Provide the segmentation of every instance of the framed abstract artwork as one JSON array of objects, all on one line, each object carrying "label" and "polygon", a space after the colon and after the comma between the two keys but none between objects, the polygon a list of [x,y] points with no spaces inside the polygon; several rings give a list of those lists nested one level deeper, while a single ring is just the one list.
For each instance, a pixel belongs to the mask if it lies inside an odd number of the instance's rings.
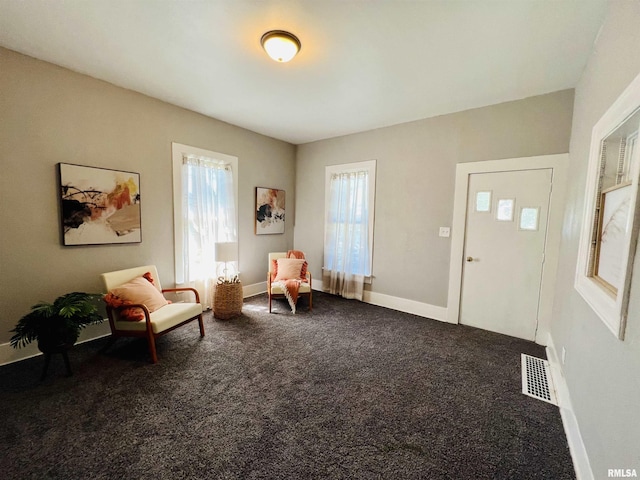
[{"label": "framed abstract artwork", "polygon": [[285,231],[285,191],[271,188],[256,187],[256,207],[255,230],[256,235],[269,234],[283,234]]},{"label": "framed abstract artwork", "polygon": [[59,163],[58,168],[62,240],[63,245],[97,245],[104,244],[141,243],[140,184],[140,177],[138,173],[78,165]]}]

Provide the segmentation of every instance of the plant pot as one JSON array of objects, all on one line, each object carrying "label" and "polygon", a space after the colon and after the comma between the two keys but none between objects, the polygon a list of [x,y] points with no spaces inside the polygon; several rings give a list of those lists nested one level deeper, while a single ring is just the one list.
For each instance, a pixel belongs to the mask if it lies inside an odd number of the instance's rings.
[{"label": "plant pot", "polygon": [[46,354],[59,353],[69,350],[76,342],[79,335],[75,332],[67,332],[63,334],[47,336],[41,336],[38,340],[38,347],[40,351]]}]

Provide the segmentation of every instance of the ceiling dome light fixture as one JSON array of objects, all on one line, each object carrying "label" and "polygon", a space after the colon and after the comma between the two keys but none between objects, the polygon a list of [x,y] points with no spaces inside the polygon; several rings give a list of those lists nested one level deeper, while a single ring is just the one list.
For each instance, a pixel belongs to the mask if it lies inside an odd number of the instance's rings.
[{"label": "ceiling dome light fixture", "polygon": [[278,62],[287,62],[294,58],[295,56],[301,48],[301,44],[298,38],[294,35],[288,32],[280,30],[273,30],[265,33],[261,38],[261,45],[269,56],[274,60]]}]

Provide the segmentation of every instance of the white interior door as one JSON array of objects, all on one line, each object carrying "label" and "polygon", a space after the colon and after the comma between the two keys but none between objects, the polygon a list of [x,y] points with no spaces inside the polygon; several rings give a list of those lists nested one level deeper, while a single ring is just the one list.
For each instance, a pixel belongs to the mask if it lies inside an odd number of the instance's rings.
[{"label": "white interior door", "polygon": [[460,323],[529,340],[535,340],[543,265],[553,169],[527,170],[471,174],[469,180],[462,286],[460,308]]}]

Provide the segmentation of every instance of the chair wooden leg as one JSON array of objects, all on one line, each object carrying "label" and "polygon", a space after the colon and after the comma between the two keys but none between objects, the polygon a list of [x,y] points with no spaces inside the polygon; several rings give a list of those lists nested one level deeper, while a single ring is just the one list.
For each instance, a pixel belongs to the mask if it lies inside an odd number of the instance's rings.
[{"label": "chair wooden leg", "polygon": [[152,363],[156,364],[158,361],[157,353],[156,349],[155,338],[152,332],[148,332],[148,336],[147,334],[148,340],[149,348],[151,355]]},{"label": "chair wooden leg", "polygon": [[203,317],[201,313],[198,318],[199,325],[200,331],[200,336],[203,337],[205,336],[205,332],[204,328]]},{"label": "chair wooden leg", "polygon": [[272,311],[272,298],[270,294],[269,296],[269,313],[273,312]]},{"label": "chair wooden leg", "polygon": [[312,311],[312,294],[310,290],[309,297],[309,311]]}]

